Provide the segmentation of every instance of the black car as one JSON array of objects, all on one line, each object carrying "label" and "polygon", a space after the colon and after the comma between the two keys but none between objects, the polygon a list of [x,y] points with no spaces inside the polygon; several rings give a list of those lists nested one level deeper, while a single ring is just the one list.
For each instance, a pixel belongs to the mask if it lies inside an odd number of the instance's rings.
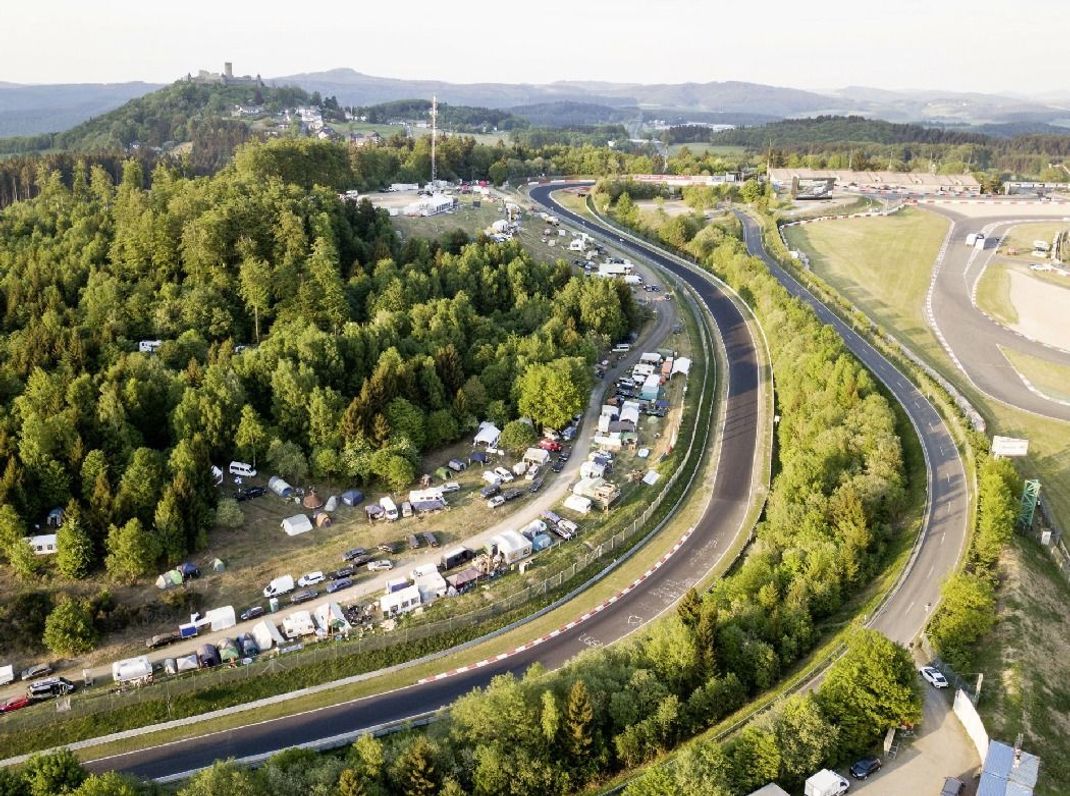
[{"label": "black car", "polygon": [[326,592],[330,594],[349,587],[353,586],[353,581],[348,577],[346,578],[342,578],[330,581],[325,588]]},{"label": "black car", "polygon": [[560,473],[564,468],[564,462],[559,461],[555,461],[551,466],[551,470],[556,473]]},{"label": "black car", "polygon": [[484,487],[480,490],[481,498],[488,499],[498,494],[501,490],[500,485],[496,484],[492,484]]},{"label": "black car", "polygon": [[237,489],[234,494],[234,499],[238,502],[243,502],[251,498],[247,490]]},{"label": "black car", "polygon": [[529,493],[533,494],[539,491],[543,484],[543,477],[536,477],[532,482],[528,488]]},{"label": "black car", "polygon": [[355,565],[351,565],[349,566],[343,567],[330,573],[328,577],[333,580],[339,580],[352,577],[355,572]]},{"label": "black car", "polygon": [[519,489],[510,489],[503,492],[502,496],[506,501],[510,501],[520,497],[523,495],[523,491]]},{"label": "black car", "polygon": [[354,548],[347,551],[343,554],[343,560],[349,562],[366,555],[368,551],[364,548],[358,547],[359,548]]},{"label": "black car", "polygon": [[319,593],[313,589],[307,589],[296,592],[290,596],[290,600],[291,604],[300,604],[315,599]]},{"label": "black car", "polygon": [[265,609],[261,606],[253,606],[240,614],[241,621],[245,621],[259,617],[265,613]]},{"label": "black car", "polygon": [[850,775],[856,779],[864,780],[881,769],[882,763],[879,758],[863,758],[852,765],[849,770]]},{"label": "black car", "polygon": [[253,486],[244,491],[248,499],[257,498],[267,494],[267,490],[265,487],[257,486]]}]

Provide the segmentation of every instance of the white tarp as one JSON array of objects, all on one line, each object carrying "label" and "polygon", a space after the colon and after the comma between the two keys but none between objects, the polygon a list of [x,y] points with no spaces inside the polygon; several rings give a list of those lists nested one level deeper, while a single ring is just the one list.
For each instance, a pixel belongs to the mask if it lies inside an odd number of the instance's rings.
[{"label": "white tarp", "polygon": [[533,463],[537,465],[543,465],[549,461],[550,455],[549,451],[539,448],[528,448],[525,452],[523,456],[524,461]]},{"label": "white tarp", "polygon": [[683,373],[685,376],[689,374],[691,364],[691,360],[686,357],[678,357],[673,363],[672,370],[670,375],[674,375],[678,373]]},{"label": "white tarp", "polygon": [[585,515],[589,513],[591,509],[591,499],[578,495],[570,495],[563,503],[564,507],[572,511]]},{"label": "white tarp", "polygon": [[287,518],[282,521],[281,526],[288,536],[296,536],[313,530],[313,524],[307,515],[299,514]]},{"label": "white tarp", "polygon": [[349,632],[351,625],[345,617],[338,602],[330,602],[319,605],[315,610],[314,615],[316,623],[319,629],[327,633],[339,633],[344,634]]},{"label": "white tarp", "polygon": [[645,475],[642,480],[643,483],[649,485],[655,485],[660,478],[660,474],[654,470],[649,470]]},{"label": "white tarp", "polygon": [[511,564],[532,554],[532,542],[514,530],[504,530],[489,541],[496,547],[498,552],[502,555],[506,563]]},{"label": "white tarp", "polygon": [[234,606],[224,606],[224,607],[208,610],[197,624],[210,624],[210,631],[220,631],[235,626],[236,622],[236,616]]},{"label": "white tarp", "polygon": [[263,652],[268,650],[274,645],[281,645],[285,644],[285,638],[282,636],[274,622],[270,620],[263,620],[255,625],[250,631],[259,648]]}]

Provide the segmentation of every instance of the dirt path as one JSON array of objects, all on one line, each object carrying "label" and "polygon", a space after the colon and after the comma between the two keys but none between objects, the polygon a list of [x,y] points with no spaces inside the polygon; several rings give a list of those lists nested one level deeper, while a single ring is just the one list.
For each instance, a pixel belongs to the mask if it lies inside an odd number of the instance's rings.
[{"label": "dirt path", "polygon": [[[609,370],[593,392],[567,464],[533,500],[511,513],[503,513],[499,521],[482,532],[450,546],[464,545],[472,549],[481,549],[484,543],[505,529],[519,529],[561,501],[579,476],[579,469],[591,450],[592,438],[601,409],[603,391],[636,362],[643,350],[660,347],[671,332],[676,319],[675,301],[665,300],[665,291],[642,295],[659,297],[651,303],[656,314],[653,323],[647,325],[631,352]],[[412,569],[427,564],[438,565],[443,547],[404,561],[404,568],[388,571],[358,582],[352,587],[335,595],[324,595],[303,606],[290,606],[283,600],[279,613],[274,615],[276,623],[281,624],[283,618],[296,610],[312,610],[326,600],[336,600],[342,604],[365,602],[370,595],[383,595],[387,580],[405,576]],[[261,619],[254,619],[223,631],[205,633],[149,654],[150,661],[159,662],[166,658],[188,655],[205,643],[218,643],[225,638],[232,638],[250,630]],[[84,671],[97,684],[111,681],[111,661],[85,670],[76,665],[57,667],[57,672],[81,685]],[[24,691],[25,683],[17,682],[0,690],[0,700]],[[662,280],[650,269],[637,265],[648,284],[663,284]],[[521,479],[519,488],[525,488],[529,483]]]}]

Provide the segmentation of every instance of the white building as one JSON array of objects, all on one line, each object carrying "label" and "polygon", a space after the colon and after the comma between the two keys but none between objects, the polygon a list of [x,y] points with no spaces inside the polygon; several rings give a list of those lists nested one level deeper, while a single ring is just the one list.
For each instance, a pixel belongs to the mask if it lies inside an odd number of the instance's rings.
[{"label": "white building", "polygon": [[57,544],[57,534],[43,534],[26,537],[23,538],[31,547],[36,555],[50,555],[54,554],[58,551]]}]

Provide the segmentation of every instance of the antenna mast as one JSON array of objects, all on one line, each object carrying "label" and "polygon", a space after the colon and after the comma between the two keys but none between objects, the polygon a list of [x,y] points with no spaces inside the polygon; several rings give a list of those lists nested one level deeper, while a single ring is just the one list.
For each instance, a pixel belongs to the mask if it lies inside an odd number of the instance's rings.
[{"label": "antenna mast", "polygon": [[431,176],[432,190],[437,179],[436,164],[436,144],[437,122],[437,97],[433,94],[431,113],[432,132],[431,151]]}]

